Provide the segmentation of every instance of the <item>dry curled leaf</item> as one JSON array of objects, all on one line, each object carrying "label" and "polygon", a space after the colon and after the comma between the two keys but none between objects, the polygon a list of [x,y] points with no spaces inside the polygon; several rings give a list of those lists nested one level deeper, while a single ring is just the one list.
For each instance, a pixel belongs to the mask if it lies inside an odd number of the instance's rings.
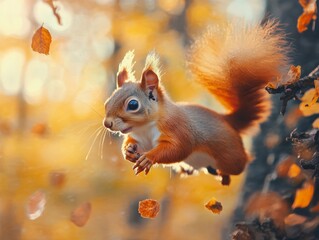
[{"label": "dry curled leaf", "polygon": [[39,190],[30,195],[30,196],[27,201],[26,207],[26,211],[27,215],[30,220],[34,220],[41,216],[44,210],[46,202],[46,196],[44,192],[40,190]]},{"label": "dry curled leaf", "polygon": [[33,51],[48,55],[49,54],[50,46],[52,40],[50,32],[45,28],[42,25],[34,34],[32,38],[32,42],[31,46],[33,50]]},{"label": "dry curled leaf", "polygon": [[293,209],[298,208],[303,208],[307,207],[310,203],[312,199],[314,191],[313,181],[308,181],[303,184],[302,188],[297,190],[293,205],[292,206]]},{"label": "dry curled leaf", "polygon": [[306,31],[308,28],[308,26],[312,20],[315,21],[317,17],[317,9],[316,0],[299,0],[300,5],[303,7],[303,11],[302,15],[298,18],[297,27],[297,28],[300,33]]},{"label": "dry curled leaf", "polygon": [[75,225],[79,227],[83,227],[87,222],[90,216],[91,212],[91,204],[90,202],[86,202],[80,205],[75,209],[71,212],[71,216],[70,219]]},{"label": "dry curled leaf", "polygon": [[155,218],[157,215],[160,209],[160,205],[156,200],[150,199],[146,199],[144,200],[139,202],[138,212],[140,213],[141,217],[146,218]]},{"label": "dry curled leaf", "polygon": [[301,68],[298,64],[298,66],[291,65],[290,68],[290,69],[287,74],[287,85],[292,84],[296,82],[300,79],[301,73]]},{"label": "dry curled leaf", "polygon": [[214,198],[213,198],[208,202],[206,203],[205,207],[209,210],[213,212],[213,213],[220,214],[220,212],[221,212],[223,208],[221,203],[219,202]]},{"label": "dry curled leaf", "polygon": [[58,8],[54,5],[53,0],[43,0],[44,2],[48,4],[51,8],[53,12],[53,13],[57,20],[60,25],[62,25],[61,18],[60,14],[57,12]]}]

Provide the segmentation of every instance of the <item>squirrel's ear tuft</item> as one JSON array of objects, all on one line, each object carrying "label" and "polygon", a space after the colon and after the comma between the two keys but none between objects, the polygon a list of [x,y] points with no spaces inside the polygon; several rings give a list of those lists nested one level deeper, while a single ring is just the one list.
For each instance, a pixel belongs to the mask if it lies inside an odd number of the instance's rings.
[{"label": "squirrel's ear tuft", "polygon": [[130,80],[135,81],[134,73],[133,68],[135,62],[133,62],[134,56],[134,50],[132,50],[127,52],[122,61],[119,65],[119,67],[117,75],[117,88],[121,87],[127,80]]},{"label": "squirrel's ear tuft", "polygon": [[155,51],[149,53],[146,59],[146,61],[144,69],[142,74],[141,85],[144,90],[150,89],[151,91],[158,88],[158,86],[160,79],[160,75],[159,58]]}]

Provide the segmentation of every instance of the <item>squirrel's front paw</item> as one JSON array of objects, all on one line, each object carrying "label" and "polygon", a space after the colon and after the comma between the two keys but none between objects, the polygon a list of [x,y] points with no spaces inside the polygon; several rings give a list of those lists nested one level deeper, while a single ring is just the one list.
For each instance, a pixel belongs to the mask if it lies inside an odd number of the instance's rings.
[{"label": "squirrel's front paw", "polygon": [[137,146],[138,145],[134,144],[131,143],[127,145],[124,151],[125,151],[125,159],[126,159],[134,163],[140,158],[140,154],[137,151]]},{"label": "squirrel's front paw", "polygon": [[136,176],[137,175],[141,172],[145,170],[145,175],[147,175],[151,168],[153,164],[153,162],[144,155],[142,155],[136,162],[134,166],[133,165],[133,169],[137,169],[135,171]]}]

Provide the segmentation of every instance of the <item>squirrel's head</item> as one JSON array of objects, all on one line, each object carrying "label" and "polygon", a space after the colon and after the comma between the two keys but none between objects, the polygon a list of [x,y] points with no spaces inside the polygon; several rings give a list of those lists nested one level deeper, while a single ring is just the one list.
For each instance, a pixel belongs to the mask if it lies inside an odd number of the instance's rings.
[{"label": "squirrel's head", "polygon": [[139,82],[136,78],[135,80],[133,68],[134,64],[133,60],[134,56],[134,51],[128,51],[119,66],[119,69],[117,75],[117,87],[109,98],[105,101],[105,108],[106,114],[102,124],[111,131],[118,131],[125,134],[132,131],[135,128],[146,124],[155,120],[158,116],[158,110],[163,98],[163,93],[160,86],[160,80],[159,59],[155,53],[155,52],[150,53],[146,59],[146,63]]}]

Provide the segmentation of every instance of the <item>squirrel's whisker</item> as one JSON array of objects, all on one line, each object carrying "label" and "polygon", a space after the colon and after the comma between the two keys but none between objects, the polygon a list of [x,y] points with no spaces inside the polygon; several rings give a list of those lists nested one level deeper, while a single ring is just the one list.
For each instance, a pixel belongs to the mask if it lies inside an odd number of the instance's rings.
[{"label": "squirrel's whisker", "polygon": [[98,136],[99,136],[103,129],[101,129],[103,126],[99,127],[95,132],[96,133],[92,143],[87,154],[85,159],[87,160],[89,156],[96,141]]}]

